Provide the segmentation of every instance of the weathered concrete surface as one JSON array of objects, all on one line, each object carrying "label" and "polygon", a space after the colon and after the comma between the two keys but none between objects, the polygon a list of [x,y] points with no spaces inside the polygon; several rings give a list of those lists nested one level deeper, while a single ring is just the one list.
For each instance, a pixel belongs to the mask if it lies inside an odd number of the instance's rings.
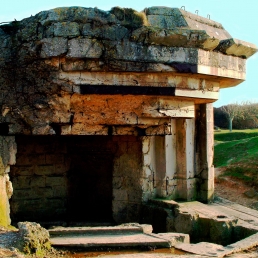
[{"label": "weathered concrete surface", "polygon": [[[168,232],[179,232],[191,235],[191,241],[198,242],[210,242],[226,246],[250,236],[258,232],[258,212],[239,205],[236,206],[230,202],[222,201],[216,201],[211,204],[203,204],[199,202],[183,202],[179,203],[174,201],[155,199],[157,200],[150,200],[143,215],[143,222],[152,224],[155,232],[165,231]],[[152,213],[157,215],[154,217],[150,216]],[[159,221],[156,217],[162,218]]]},{"label": "weathered concrete surface", "polygon": [[222,53],[231,55],[232,54],[236,56],[242,57],[244,56],[248,58],[250,56],[257,52],[256,47],[256,46],[250,43],[240,40],[232,38],[226,40],[222,40],[217,48]]},{"label": "weathered concrete surface", "polygon": [[[178,243],[175,247],[184,251],[199,255],[211,257],[223,257],[234,253],[238,253],[252,248],[258,245],[258,212],[240,205],[235,204],[225,200],[218,200],[210,204],[204,204],[197,202],[190,202],[178,203],[174,201],[156,200],[152,200],[149,204],[153,208],[155,204],[158,208],[151,211],[156,214],[156,216],[166,221],[165,227],[168,232],[182,232],[190,235],[191,241],[198,242],[195,244],[190,244]],[[152,222],[156,231],[158,227],[158,223],[160,223],[159,228],[162,228],[162,222],[154,219]],[[150,223],[150,221],[144,220],[145,223]],[[249,256],[253,258],[257,256]],[[164,211],[167,217],[165,218]]]},{"label": "weathered concrete surface", "polygon": [[88,234],[77,236],[79,235],[75,235],[63,237],[57,237],[51,238],[51,242],[52,246],[57,247],[64,247],[68,249],[73,247],[82,248],[111,248],[109,247],[118,248],[122,248],[129,247],[133,248],[137,247],[141,248],[144,247],[148,247],[159,248],[164,247],[168,248],[177,243],[178,237],[182,237],[182,235],[178,236],[178,233],[166,233],[166,236],[159,236],[159,234],[155,235],[136,234],[128,233],[122,233],[124,234],[92,235]]},{"label": "weathered concrete surface", "polygon": [[200,243],[194,244],[180,244],[176,245],[176,248],[179,249],[186,251],[190,253],[196,254],[204,256],[213,257],[224,257],[225,250],[226,250],[223,246],[211,243],[201,242]]},{"label": "weathered concrete surface", "polygon": [[[145,99],[139,98],[139,94],[147,94],[126,86],[141,87],[161,87],[150,95],[170,95],[169,99],[180,105],[180,101],[193,101],[190,105],[185,104],[186,108],[191,109],[193,104],[213,102],[218,98],[218,88],[236,85],[245,79],[245,59],[256,52],[256,46],[233,39],[221,24],[176,8],[156,7],[146,8],[143,12],[115,7],[111,11],[107,12],[94,8],[72,7],[70,8],[58,8],[40,13],[30,18],[0,26],[0,73],[1,93],[0,97],[2,112],[0,122],[5,134],[43,134],[50,135],[59,133],[64,134],[108,134],[105,126],[138,125],[137,119],[148,117],[185,117],[183,112],[178,113],[168,107],[165,112],[161,111],[154,114],[145,113],[139,106],[138,112],[126,106],[117,107],[124,115],[116,113],[112,108],[113,103],[104,103],[107,107],[101,114],[89,106],[108,101],[113,94],[123,95],[118,102],[132,103],[129,97],[125,97],[124,94],[133,94],[139,105],[144,105]],[[86,122],[77,120],[85,110],[76,110],[78,102],[87,109]],[[145,134],[155,134],[151,127]],[[91,93],[102,94],[102,100]],[[113,131],[120,131],[121,127],[115,127]],[[106,89],[103,85],[112,86]],[[87,102],[91,97],[94,101]],[[152,99],[146,102],[156,102]]]},{"label": "weathered concrete surface", "polygon": [[[49,230],[51,237],[51,241],[54,245],[56,239],[56,246],[76,247],[95,248],[101,247],[112,248],[127,248],[131,246],[146,247],[146,245],[139,245],[140,241],[144,241],[144,244],[149,244],[148,247],[157,247],[168,247],[168,242],[172,246],[193,254],[187,254],[181,257],[250,257],[257,257],[255,253],[251,252],[247,254],[242,253],[238,254],[240,252],[251,249],[253,247],[258,245],[258,233],[254,234],[249,237],[226,246],[204,242],[196,244],[190,244],[187,235],[174,233],[162,234],[151,234],[153,228],[149,225],[143,225],[133,223],[112,227],[83,227],[67,228],[59,227]],[[195,203],[189,204],[196,212],[205,213],[204,208],[206,208],[206,213],[212,211],[211,218],[220,214],[220,216],[228,215],[230,211],[227,213],[223,213],[220,209],[219,202],[211,205],[206,205]],[[228,206],[228,210],[233,209],[233,213],[238,209],[242,211],[242,216],[247,213],[253,216],[253,223],[257,223],[257,211],[249,209],[236,205],[225,200],[224,199],[221,204],[224,208]],[[141,253],[126,255],[127,254],[116,255],[116,257],[171,257],[173,250],[171,250],[171,254],[160,253],[157,249],[155,253]],[[164,207],[174,207],[182,205],[182,209],[185,209],[184,204],[173,202],[164,202]],[[250,224],[253,228],[252,222],[247,218],[246,224]],[[144,234],[155,238],[153,239],[141,235]],[[214,207],[210,210],[210,206]],[[138,240],[138,244],[134,242]],[[204,228],[202,224],[202,231]],[[184,244],[180,242],[185,241]]]},{"label": "weathered concrete surface", "polygon": [[254,228],[258,226],[258,214],[257,210],[248,208],[225,199],[221,198],[216,198],[216,200],[212,203],[209,206],[219,211],[227,213],[227,212],[232,214],[232,216],[238,217],[242,224],[243,223],[248,223],[254,226]]},{"label": "weathered concrete surface", "polygon": [[12,184],[9,178],[10,166],[15,164],[16,146],[16,144],[13,136],[0,136],[0,225],[3,226],[9,226],[11,221],[10,220],[10,211],[9,200],[12,196],[13,190]]},{"label": "weathered concrete surface", "polygon": [[[117,257],[116,258],[122,257],[123,258],[157,258],[170,258],[174,256],[173,252],[170,254],[159,253],[158,251],[154,253],[146,253],[128,254],[110,255],[107,256],[111,258]],[[204,256],[189,254],[191,255],[187,255],[183,254],[185,255],[176,255],[176,258],[200,258]]]},{"label": "weathered concrete surface", "polygon": [[[113,227],[100,227],[94,228],[90,227],[64,228],[57,228],[49,230],[51,237],[51,243],[58,248],[62,246],[67,248],[72,247],[95,248],[117,248],[121,249],[131,247],[153,247],[157,248],[164,247],[175,247],[176,249],[185,251],[192,254],[187,254],[183,257],[224,257],[250,249],[253,247],[258,245],[258,233],[257,233],[235,243],[226,246],[205,242],[200,242],[196,244],[190,244],[186,234],[174,233],[165,233],[153,234],[151,233],[152,229],[150,225],[129,224]],[[134,257],[172,257],[158,252],[155,254],[130,254]],[[251,252],[250,257],[256,257]]]},{"label": "weathered concrete surface", "polygon": [[168,29],[176,27],[183,28],[196,29],[206,31],[209,36],[215,39],[221,39],[230,37],[230,35],[223,27],[220,23],[211,20],[186,11],[182,9],[177,8],[157,7],[151,7],[144,10],[147,16],[149,21],[152,26],[157,27],[164,29]]},{"label": "weathered concrete surface", "polygon": [[[214,243],[218,243],[226,245],[255,233],[258,232],[258,215],[257,211],[244,207],[240,205],[236,208],[231,206],[232,204],[227,204],[215,201],[213,204],[205,205],[201,203],[197,202],[192,202],[179,204],[179,213],[181,213],[183,217],[188,214],[195,214],[197,219],[195,223],[196,227],[200,222],[199,226],[204,225],[204,227],[198,232],[209,238]],[[191,226],[192,234],[196,230],[193,224]],[[189,227],[191,222],[188,219]],[[208,232],[206,234],[204,229]],[[184,230],[179,232],[185,232]]]},{"label": "weathered concrete surface", "polygon": [[95,234],[99,235],[104,234],[117,234],[115,233],[123,234],[123,232],[128,233],[140,233],[151,234],[153,229],[151,225],[145,224],[131,223],[127,223],[125,224],[114,226],[109,226],[103,227],[105,226],[87,227],[55,227],[52,229],[48,230],[51,236],[53,237],[63,235],[61,236],[76,234],[80,235],[81,234]]},{"label": "weathered concrete surface", "polygon": [[[116,223],[122,223],[140,220],[140,208],[143,196],[150,191],[143,181],[147,180],[142,170],[142,142],[141,137],[118,135],[113,137],[101,136],[77,136],[69,137],[25,136],[16,137],[18,148],[16,165],[11,166],[10,174],[15,192],[10,202],[12,209],[12,217],[13,223],[26,220],[41,222],[43,226],[47,221],[54,222],[88,221],[116,221]],[[84,201],[91,209],[81,210],[82,197]]]},{"label": "weathered concrete surface", "polygon": [[224,246],[211,243],[202,242],[195,244],[177,244],[175,247],[184,251],[195,254],[204,256],[213,257],[224,257],[234,253],[237,253],[246,250],[250,249],[258,245],[258,233],[257,233],[253,235],[235,243],[230,245]]},{"label": "weathered concrete surface", "polygon": [[30,254],[43,255],[45,251],[49,250],[51,249],[51,245],[49,239],[49,235],[48,231],[40,226],[39,224],[31,222],[19,222],[18,224],[19,232],[19,236],[16,242],[16,247],[22,252],[26,254]]},{"label": "weathered concrete surface", "polygon": [[97,227],[93,228],[91,227],[87,228],[83,227],[79,228],[60,228],[49,230],[51,237],[51,242],[53,246],[71,248],[71,247],[92,248],[107,248],[111,247],[119,249],[133,247],[131,248],[140,247],[138,248],[147,247],[159,248],[164,247],[169,248],[176,245],[178,242],[185,243],[189,243],[189,237],[187,234],[173,233],[168,233],[152,234],[152,229],[151,225],[127,224],[121,226],[109,227]]},{"label": "weathered concrete surface", "polygon": [[[214,186],[213,182],[212,147],[213,143],[210,139],[213,123],[211,103],[218,99],[219,89],[237,85],[245,79],[246,67],[246,59],[257,51],[256,46],[232,39],[231,35],[220,24],[176,8],[156,7],[146,8],[142,13],[132,9],[116,7],[106,12],[96,8],[66,7],[41,12],[29,18],[0,26],[0,135],[6,136],[11,135],[55,136],[60,137],[77,135],[114,137],[106,146],[112,145],[110,161],[115,165],[111,168],[110,183],[108,187],[110,206],[106,208],[116,222],[139,221],[142,204],[154,197],[177,199],[210,201],[213,197]],[[61,220],[65,217],[67,197],[72,199],[67,190],[71,177],[80,185],[80,176],[75,179],[76,168],[69,179],[70,165],[63,162],[65,155],[59,147],[59,152],[49,156],[46,150],[40,152],[29,150],[24,157],[19,158],[19,164],[11,170],[15,185],[15,192],[13,200],[13,214],[20,212],[25,216],[32,203],[37,204],[36,212],[45,218],[54,214]],[[7,203],[12,191],[8,176],[1,171],[0,177],[2,201],[0,211],[8,215]],[[78,167],[86,167],[91,157],[84,163],[77,152]],[[93,141],[93,149],[99,153],[97,137]],[[75,209],[77,202],[75,198],[70,203]],[[3,169],[8,173],[11,162]],[[112,142],[115,138],[120,140],[119,144]],[[125,141],[119,136],[130,136]],[[105,172],[99,169],[101,179]],[[96,188],[87,195],[97,193]],[[89,204],[93,198],[87,198]],[[30,167],[27,171],[24,166]],[[99,186],[103,183],[95,183]],[[75,216],[70,212],[69,216]]]}]

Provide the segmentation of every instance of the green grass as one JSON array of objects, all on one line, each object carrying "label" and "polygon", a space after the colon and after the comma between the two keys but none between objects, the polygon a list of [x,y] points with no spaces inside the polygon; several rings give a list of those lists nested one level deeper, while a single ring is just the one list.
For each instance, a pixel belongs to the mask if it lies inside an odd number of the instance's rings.
[{"label": "green grass", "polygon": [[258,186],[258,129],[254,130],[245,130],[229,132],[223,132],[215,133],[214,136],[216,144],[214,148],[214,163],[215,167],[225,167],[225,172],[222,176],[231,176]]},{"label": "green grass", "polygon": [[214,135],[214,140],[217,141],[226,141],[239,140],[258,136],[258,129],[249,129],[247,130],[234,130],[231,132],[228,131],[230,130],[222,130],[219,132],[215,132]]},{"label": "green grass", "polygon": [[232,166],[223,173],[223,176],[229,176],[237,178],[246,182],[250,183],[254,182],[257,178],[255,175],[250,173],[246,174],[246,168],[241,167],[237,166]]},{"label": "green grass", "polygon": [[257,159],[258,161],[258,136],[254,137],[240,140],[235,140],[221,143],[216,145],[214,148],[215,153],[214,158],[214,165],[217,167],[225,166],[234,163],[241,161],[248,161],[251,159]]}]

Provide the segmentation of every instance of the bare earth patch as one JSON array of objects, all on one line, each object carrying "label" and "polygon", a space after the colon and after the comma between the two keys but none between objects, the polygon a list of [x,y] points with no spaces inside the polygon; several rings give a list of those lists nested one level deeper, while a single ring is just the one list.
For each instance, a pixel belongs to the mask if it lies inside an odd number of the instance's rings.
[{"label": "bare earth patch", "polygon": [[229,200],[238,204],[254,209],[258,209],[258,195],[251,197],[247,197],[244,193],[254,190],[252,186],[246,184],[242,181],[235,178],[230,177],[226,176],[219,176],[223,174],[223,169],[220,169],[216,168],[215,171],[215,196],[221,197]]}]

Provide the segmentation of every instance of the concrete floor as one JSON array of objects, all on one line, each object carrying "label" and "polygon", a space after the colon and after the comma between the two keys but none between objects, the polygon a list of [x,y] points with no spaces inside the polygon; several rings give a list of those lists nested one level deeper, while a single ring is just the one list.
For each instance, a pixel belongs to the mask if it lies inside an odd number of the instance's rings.
[{"label": "concrete floor", "polygon": [[[228,256],[233,254],[233,257],[258,257],[258,254],[253,253],[248,255],[243,253],[239,254],[236,253],[242,252],[258,245],[258,211],[250,209],[223,199],[217,199],[213,204],[203,204],[199,202],[190,202],[178,203],[181,211],[194,212],[201,218],[209,218],[221,220],[230,219],[236,222],[235,227],[239,227],[244,232],[248,232],[249,236],[232,244],[224,246],[212,243],[202,242],[193,244],[189,242],[189,235],[180,233],[167,233],[153,234],[151,225],[128,224],[112,227],[96,227],[58,228],[50,230],[51,242],[54,247],[82,247],[87,249],[92,248],[104,247],[109,248],[113,247],[122,249],[127,248],[143,247],[148,248],[167,248],[174,247],[189,254],[182,257],[220,257]],[[171,254],[157,253],[153,254],[147,253],[127,254],[116,255],[116,257],[171,257]],[[115,256],[111,255],[110,258]],[[177,257],[181,257],[179,254]]]}]

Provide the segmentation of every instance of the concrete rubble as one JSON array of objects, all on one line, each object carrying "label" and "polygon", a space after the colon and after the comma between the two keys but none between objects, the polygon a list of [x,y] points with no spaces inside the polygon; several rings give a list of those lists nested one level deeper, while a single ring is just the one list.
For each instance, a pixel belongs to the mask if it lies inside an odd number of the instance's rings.
[{"label": "concrete rubble", "polygon": [[51,249],[50,239],[48,231],[40,226],[39,224],[32,222],[19,222],[18,224],[19,232],[18,237],[16,241],[15,247],[19,249],[22,252],[26,254],[30,254],[43,255],[45,251],[47,251]]}]

